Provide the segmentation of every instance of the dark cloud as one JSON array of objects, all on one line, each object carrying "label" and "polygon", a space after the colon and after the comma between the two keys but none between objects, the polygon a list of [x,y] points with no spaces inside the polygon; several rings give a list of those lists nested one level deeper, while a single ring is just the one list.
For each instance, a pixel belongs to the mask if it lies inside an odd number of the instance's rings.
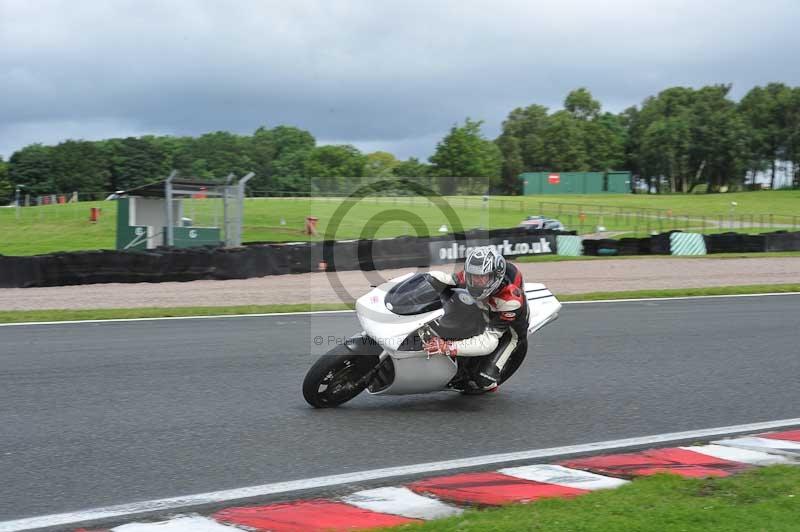
[{"label": "dark cloud", "polygon": [[485,132],[492,137],[510,109],[534,102],[557,108],[568,90],[585,85],[611,110],[618,111],[668,86],[733,83],[736,97],[755,85],[777,80],[800,85],[800,39],[793,25],[800,13],[796,0],[767,0],[747,6],[734,1],[667,0],[655,3],[634,0],[537,2],[443,1],[236,1],[126,1],[96,2],[0,0],[0,154],[6,155],[29,142],[144,134],[196,134],[217,129],[248,133],[260,125],[293,124],[307,129],[323,141],[354,143],[364,149],[386,149],[402,156],[429,156],[438,138],[452,125],[468,116],[486,120]]}]

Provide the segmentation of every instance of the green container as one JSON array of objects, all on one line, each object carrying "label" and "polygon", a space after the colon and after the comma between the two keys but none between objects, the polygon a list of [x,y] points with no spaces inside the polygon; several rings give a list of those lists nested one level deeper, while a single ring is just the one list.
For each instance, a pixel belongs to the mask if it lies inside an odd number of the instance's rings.
[{"label": "green container", "polygon": [[221,232],[219,228],[187,227],[173,227],[173,236],[174,246],[178,248],[184,248],[209,245],[221,245]]},{"label": "green container", "polygon": [[524,195],[576,194],[630,193],[631,172],[623,171],[610,171],[608,172],[536,172],[524,173],[519,176],[523,181]]}]

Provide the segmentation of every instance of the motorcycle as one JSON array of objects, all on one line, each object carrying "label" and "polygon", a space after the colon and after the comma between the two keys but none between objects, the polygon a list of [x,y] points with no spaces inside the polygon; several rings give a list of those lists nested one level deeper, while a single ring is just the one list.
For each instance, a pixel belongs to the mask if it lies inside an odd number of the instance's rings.
[{"label": "motorcycle", "polygon": [[[484,315],[474,298],[464,289],[443,286],[427,273],[410,273],[377,286],[356,301],[356,313],[363,331],[322,355],[307,372],[303,384],[304,399],[315,408],[336,407],[354,398],[365,390],[372,395],[402,395],[446,391],[470,393],[469,382],[475,367],[484,357],[452,357],[446,354],[429,355],[422,347],[426,340],[434,336],[450,340],[466,339],[482,333],[486,326]],[[531,335],[556,319],[561,308],[560,302],[543,284],[525,282],[524,289],[529,308],[527,334]],[[523,348],[511,352],[500,374],[499,384],[509,379],[521,365],[527,353]],[[498,349],[509,347],[508,333],[502,338]]]}]

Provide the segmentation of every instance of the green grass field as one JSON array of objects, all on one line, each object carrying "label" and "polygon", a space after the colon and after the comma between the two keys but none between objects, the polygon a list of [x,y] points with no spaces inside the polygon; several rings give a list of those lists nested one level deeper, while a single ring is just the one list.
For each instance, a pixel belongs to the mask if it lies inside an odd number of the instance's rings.
[{"label": "green grass field", "polygon": [[486,531],[509,532],[526,531],[549,532],[575,531],[590,532],[704,532],[708,531],[745,532],[757,531],[794,532],[800,528],[800,467],[781,465],[761,468],[726,478],[689,479],[669,474],[662,474],[640,478],[615,490],[601,490],[570,499],[543,499],[531,503],[487,510],[471,510],[458,517],[383,530],[410,532],[449,532]]},{"label": "green grass field", "polygon": [[[782,228],[800,228],[800,191],[763,192],[707,195],[596,195],[493,197],[485,210],[479,197],[443,197],[445,208],[424,198],[366,198],[356,202],[345,212],[341,198],[288,199],[258,198],[245,200],[243,241],[298,241],[328,237],[336,239],[391,237],[401,235],[435,235],[444,223],[450,231],[485,226],[496,228],[514,227],[528,214],[541,214],[559,219],[570,229],[576,229],[582,234],[593,233],[598,225],[621,236],[643,235],[674,229],[691,230],[709,233],[730,230],[755,233]],[[115,245],[116,202],[106,201],[24,208],[17,213],[14,208],[0,208],[0,255],[28,255],[62,251],[113,249]],[[184,215],[193,218],[196,226],[221,226],[221,210],[217,201],[190,200],[185,203]],[[309,237],[302,232],[306,215],[319,217],[319,237]],[[94,225],[88,221],[90,207],[101,207],[101,220]],[[730,205],[733,200],[738,204],[734,209]]]}]

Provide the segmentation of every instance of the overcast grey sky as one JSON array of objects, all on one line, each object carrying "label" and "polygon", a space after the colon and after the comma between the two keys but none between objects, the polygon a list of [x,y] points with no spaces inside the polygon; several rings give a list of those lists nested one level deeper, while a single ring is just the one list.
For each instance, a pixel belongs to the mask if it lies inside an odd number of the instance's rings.
[{"label": "overcast grey sky", "polygon": [[365,151],[388,150],[401,157],[428,157],[449,127],[467,117],[486,120],[485,133],[494,138],[509,110],[537,102],[557,109],[568,90],[585,85],[611,111],[619,111],[668,86],[733,83],[736,98],[753,86],[775,80],[800,86],[800,0],[667,0],[652,2],[641,0],[472,1],[468,0],[299,0],[269,1],[137,0],[0,0],[0,154],[7,158],[14,150],[33,142],[54,143],[69,138],[95,139],[144,134],[196,135],[217,129],[250,134],[258,125],[294,125],[310,130],[322,142],[352,143]]}]

